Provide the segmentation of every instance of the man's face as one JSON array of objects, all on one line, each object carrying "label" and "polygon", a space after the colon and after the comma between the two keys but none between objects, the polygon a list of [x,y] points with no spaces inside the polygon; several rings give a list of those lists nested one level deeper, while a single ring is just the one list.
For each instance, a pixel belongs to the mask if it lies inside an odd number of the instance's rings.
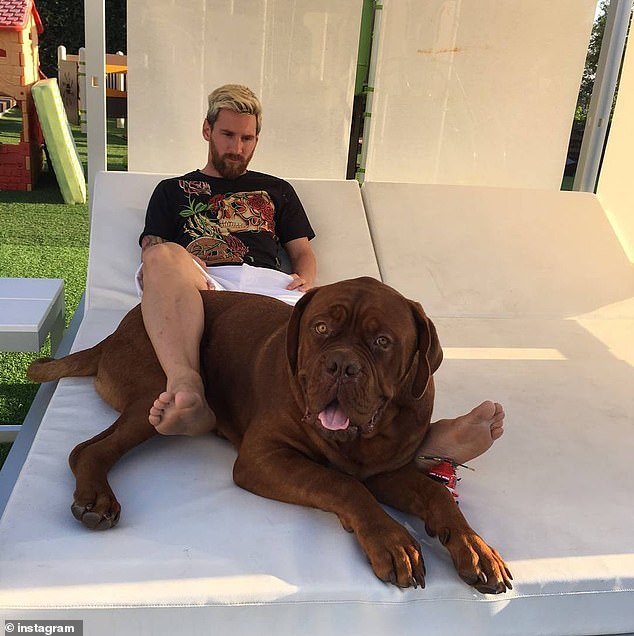
[{"label": "man's face", "polygon": [[230,179],[235,179],[245,172],[255,150],[258,139],[256,132],[256,115],[238,113],[222,108],[212,128],[206,119],[203,125],[203,136],[209,143],[208,167],[212,167],[220,176]]}]

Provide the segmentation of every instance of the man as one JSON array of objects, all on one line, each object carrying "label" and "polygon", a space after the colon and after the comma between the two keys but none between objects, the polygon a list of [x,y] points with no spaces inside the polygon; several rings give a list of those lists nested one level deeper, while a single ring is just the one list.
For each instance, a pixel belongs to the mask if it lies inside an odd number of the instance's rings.
[{"label": "man", "polygon": [[[200,371],[199,348],[204,322],[203,306],[199,291],[209,289],[236,289],[268,294],[292,304],[315,283],[316,260],[309,243],[314,234],[301,204],[290,184],[272,176],[246,170],[258,143],[261,124],[261,104],[251,90],[240,85],[225,85],[209,94],[209,109],[202,128],[203,137],[208,143],[207,163],[203,168],[176,179],[169,179],[158,185],[149,202],[144,231],[141,235],[142,265],[138,278],[142,292],[142,312],[145,326],[167,379],[166,391],[158,396],[149,414],[149,420],[159,433],[193,435],[205,433],[213,428],[215,416],[206,402]],[[461,464],[484,452],[502,434],[504,413],[500,404],[486,402],[460,418],[433,423],[420,455],[431,457],[420,461],[421,468],[427,470],[438,463],[436,457],[448,457]],[[280,271],[277,247],[281,244],[289,257],[293,274],[287,275]]]}]

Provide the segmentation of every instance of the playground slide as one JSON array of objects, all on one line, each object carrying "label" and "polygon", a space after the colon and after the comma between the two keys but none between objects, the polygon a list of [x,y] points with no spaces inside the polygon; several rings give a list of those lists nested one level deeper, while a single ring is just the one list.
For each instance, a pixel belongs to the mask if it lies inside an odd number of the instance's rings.
[{"label": "playground slide", "polygon": [[86,185],[85,178],[63,106],[57,80],[53,78],[37,81],[32,88],[32,93],[49,155],[65,204],[83,203],[86,201]]}]

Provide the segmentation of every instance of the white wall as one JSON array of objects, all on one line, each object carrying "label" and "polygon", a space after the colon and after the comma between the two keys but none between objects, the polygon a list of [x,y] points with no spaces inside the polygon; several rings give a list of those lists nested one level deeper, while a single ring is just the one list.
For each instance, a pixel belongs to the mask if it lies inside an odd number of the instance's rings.
[{"label": "white wall", "polygon": [[377,57],[366,173],[366,180],[504,186],[555,189],[560,187],[574,110],[597,0],[384,0],[380,33],[375,51]]},{"label": "white wall", "polygon": [[128,2],[129,119],[129,170],[158,172],[185,172],[205,164],[206,148],[200,133],[209,91],[224,83],[241,83],[249,85],[263,101],[264,119],[260,142],[251,167],[286,177],[345,178],[362,4],[361,0],[151,0]]},{"label": "white wall", "polygon": [[634,194],[633,190],[634,172],[634,46],[630,35],[629,45],[626,51],[619,84],[618,95],[597,188],[597,194],[630,261],[634,264]]}]

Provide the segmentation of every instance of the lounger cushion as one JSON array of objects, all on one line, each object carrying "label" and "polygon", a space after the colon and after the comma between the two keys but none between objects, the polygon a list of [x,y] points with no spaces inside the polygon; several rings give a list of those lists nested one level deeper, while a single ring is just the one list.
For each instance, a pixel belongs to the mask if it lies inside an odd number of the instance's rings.
[{"label": "lounger cushion", "polygon": [[[120,525],[100,534],[85,530],[69,513],[74,481],[65,460],[74,445],[106,428],[117,415],[96,396],[91,378],[61,380],[0,522],[0,607],[3,618],[83,618],[87,634],[240,633],[376,634],[465,633],[482,635],[615,633],[634,632],[634,509],[630,504],[634,490],[631,470],[634,369],[632,293],[627,287],[628,263],[598,215],[583,209],[581,218],[592,225],[593,247],[601,260],[561,239],[559,259],[586,274],[587,295],[563,289],[564,300],[552,294],[541,305],[526,301],[526,288],[503,285],[504,280],[530,282],[530,249],[515,234],[518,224],[495,223],[513,201],[521,209],[530,209],[521,195],[468,193],[489,215],[484,225],[475,214],[464,216],[450,192],[426,194],[454,232],[432,215],[414,218],[411,194],[391,184],[388,195],[374,201],[371,188],[364,186],[365,204],[382,270],[387,281],[425,304],[438,329],[446,357],[437,374],[436,418],[454,417],[488,397],[504,403],[507,414],[506,432],[490,451],[471,463],[477,472],[461,471],[460,505],[474,528],[505,556],[514,574],[514,589],[503,596],[482,596],[460,581],[445,550],[436,539],[427,538],[422,522],[391,510],[422,542],[427,570],[427,588],[400,590],[375,579],[354,537],[344,532],[334,515],[259,498],[236,487],[230,477],[236,451],[217,437],[155,438],[127,455],[112,471],[111,483],[123,506]],[[147,198],[157,175],[103,175],[97,180],[90,263],[88,308],[73,347],[87,348],[109,333],[135,299],[131,277],[138,260],[136,240]],[[339,182],[294,183],[320,236],[315,242],[324,283],[334,275],[347,240],[362,240],[358,251],[371,247],[357,191]],[[520,249],[515,259],[512,247],[500,247],[507,271],[498,273],[476,241],[462,240],[463,251],[453,251],[456,236],[483,238],[483,227],[507,228],[499,239]],[[358,262],[347,260],[346,277],[378,271],[369,252]],[[556,268],[549,272],[565,288],[569,280]],[[435,260],[423,261],[422,240]],[[536,281],[548,281],[547,271],[536,271]],[[593,279],[591,269],[604,267],[603,275]],[[559,234],[571,219],[564,223],[551,225]],[[395,267],[405,253],[407,267]],[[481,297],[488,302],[483,311],[476,301]],[[434,286],[435,270],[443,284]],[[553,215],[560,208],[549,201]],[[478,282],[486,293],[471,288]],[[460,297],[471,290],[468,303]]]}]

